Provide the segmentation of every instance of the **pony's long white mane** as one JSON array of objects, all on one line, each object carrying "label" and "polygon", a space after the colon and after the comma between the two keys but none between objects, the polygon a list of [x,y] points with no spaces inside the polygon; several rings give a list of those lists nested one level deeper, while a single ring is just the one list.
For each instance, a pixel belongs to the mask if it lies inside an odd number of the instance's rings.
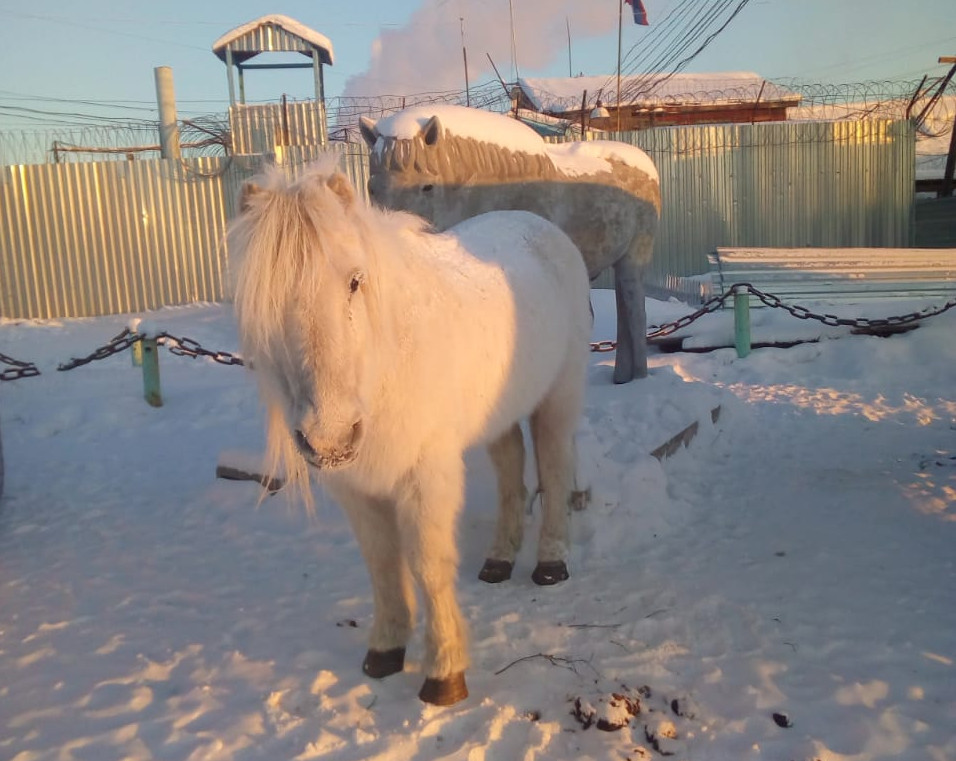
[{"label": "pony's long white mane", "polygon": [[[284,479],[289,497],[301,497],[311,510],[312,502],[308,465],[296,447],[285,416],[288,400],[281,380],[282,372],[305,371],[304,347],[294,345],[286,329],[291,315],[311,298],[318,296],[333,257],[342,246],[360,246],[373,270],[379,253],[409,233],[421,234],[428,223],[410,214],[373,209],[356,195],[346,176],[338,172],[338,157],[330,154],[316,161],[293,182],[281,168],[271,167],[243,187],[240,215],[230,227],[228,238],[241,349],[248,363],[253,366],[267,415],[267,441],[266,466],[272,476]],[[375,271],[369,273],[369,289],[372,302],[379,300]]]}]

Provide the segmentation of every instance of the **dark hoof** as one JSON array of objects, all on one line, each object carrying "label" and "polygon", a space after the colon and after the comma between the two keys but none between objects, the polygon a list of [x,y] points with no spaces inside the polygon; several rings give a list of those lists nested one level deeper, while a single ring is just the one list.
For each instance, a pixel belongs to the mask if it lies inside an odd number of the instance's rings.
[{"label": "dark hoof", "polygon": [[441,706],[450,706],[468,697],[468,692],[463,671],[443,679],[427,678],[424,683],[419,693],[419,698],[424,702]]},{"label": "dark hoof", "polygon": [[553,585],[566,580],[569,578],[569,573],[566,565],[564,561],[548,561],[538,563],[532,575],[533,582],[539,585],[544,586]]},{"label": "dark hoof", "polygon": [[368,650],[362,666],[363,672],[372,678],[381,679],[404,670],[405,648],[400,647],[386,651]]},{"label": "dark hoof", "polygon": [[489,558],[485,562],[478,576],[479,580],[489,583],[494,584],[509,580],[512,574],[513,565],[510,561],[493,559]]}]

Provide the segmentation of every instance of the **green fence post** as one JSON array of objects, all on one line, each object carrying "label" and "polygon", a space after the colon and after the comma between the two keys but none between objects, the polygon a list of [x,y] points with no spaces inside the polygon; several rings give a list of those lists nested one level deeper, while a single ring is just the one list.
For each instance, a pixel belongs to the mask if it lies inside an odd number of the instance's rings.
[{"label": "green fence post", "polygon": [[746,290],[735,288],[734,295],[735,348],[739,359],[748,356],[751,350],[751,334],[749,309],[750,297]]},{"label": "green fence post", "polygon": [[160,376],[158,358],[158,346],[155,338],[147,337],[141,341],[142,347],[142,361],[144,392],[145,399],[150,406],[161,407],[163,403],[160,388]]},{"label": "green fence post", "polygon": [[133,367],[141,367],[143,362],[143,352],[142,339],[132,344],[131,351],[131,359]]}]

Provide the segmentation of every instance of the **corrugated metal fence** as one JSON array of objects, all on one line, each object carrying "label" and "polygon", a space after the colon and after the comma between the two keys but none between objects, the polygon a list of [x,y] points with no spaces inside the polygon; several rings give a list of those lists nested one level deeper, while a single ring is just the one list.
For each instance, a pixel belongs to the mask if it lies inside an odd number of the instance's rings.
[{"label": "corrugated metal fence", "polygon": [[912,247],[914,238],[915,129],[909,121],[874,120],[838,122],[784,122],[764,124],[729,124],[657,129],[617,134],[609,137],[642,147],[653,159],[661,177],[662,217],[649,279],[660,285],[681,291],[681,278],[707,272],[707,254],[720,246],[805,247]]},{"label": "corrugated metal fence", "polygon": [[[0,318],[55,318],[144,311],[166,305],[228,298],[224,236],[241,182],[256,172],[264,160],[274,160],[294,170],[324,150],[317,146],[276,148],[275,156],[3,166],[0,187]],[[641,146],[656,161],[662,180],[663,213],[650,280],[689,295],[696,281],[684,279],[707,271],[707,254],[717,246],[910,246],[913,237],[915,132],[908,121],[830,122],[664,128],[612,136]],[[365,147],[335,145],[347,173],[364,195],[368,168]]]},{"label": "corrugated metal fence", "polygon": [[[224,239],[227,222],[232,216],[241,183],[259,171],[266,157],[241,157],[3,166],[0,187],[0,318],[52,318],[138,312],[173,304],[222,300],[228,296]],[[367,174],[367,154],[362,150],[351,152],[341,145],[331,149],[342,154],[343,169],[364,192]],[[278,160],[289,161],[291,170],[317,156],[322,148],[286,148]]]}]

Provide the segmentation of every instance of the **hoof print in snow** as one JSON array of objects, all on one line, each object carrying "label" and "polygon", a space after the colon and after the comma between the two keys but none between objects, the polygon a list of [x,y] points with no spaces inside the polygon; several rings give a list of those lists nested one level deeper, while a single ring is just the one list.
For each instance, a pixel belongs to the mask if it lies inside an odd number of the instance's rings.
[{"label": "hoof print in snow", "polygon": [[671,710],[673,714],[681,718],[693,719],[696,718],[696,710],[691,699],[686,697],[672,699],[669,704]]},{"label": "hoof print in snow", "polygon": [[772,714],[773,721],[777,724],[776,725],[782,728],[791,728],[793,725],[790,719],[786,714],[776,712]]},{"label": "hoof print in snow", "polygon": [[571,713],[585,730],[593,726],[602,731],[609,732],[619,731],[628,725],[631,719],[641,713],[641,700],[636,694],[625,692],[615,692],[597,699],[596,705],[580,697],[575,698]]},{"label": "hoof print in snow", "polygon": [[676,752],[668,748],[669,742],[677,739],[677,734],[676,729],[671,722],[666,720],[654,725],[645,725],[644,730],[645,739],[654,750],[662,756],[674,756]]}]

